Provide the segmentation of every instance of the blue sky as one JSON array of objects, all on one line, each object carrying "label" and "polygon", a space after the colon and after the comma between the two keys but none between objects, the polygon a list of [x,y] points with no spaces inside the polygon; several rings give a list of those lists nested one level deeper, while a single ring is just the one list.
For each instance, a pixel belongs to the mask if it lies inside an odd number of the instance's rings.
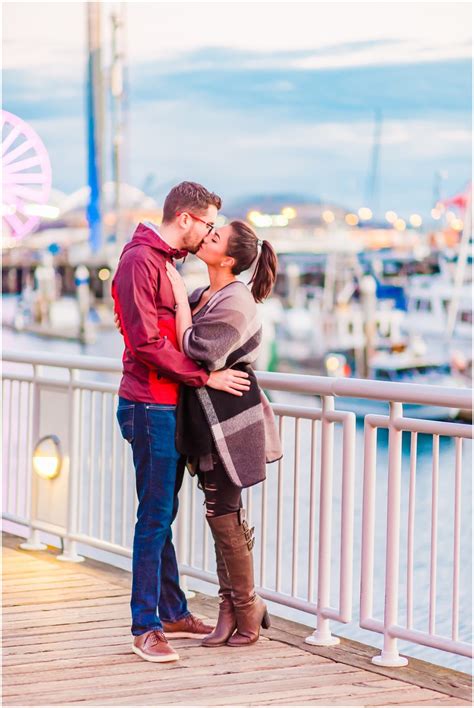
[{"label": "blue sky", "polygon": [[[345,3],[262,3],[224,8],[211,3],[178,4],[181,10],[165,3],[128,3],[129,109],[128,180],[140,187],[152,176],[156,197],[161,198],[171,184],[186,178],[199,180],[218,192],[229,202],[247,194],[281,192],[302,193],[355,208],[364,204],[374,125],[374,110],[381,109],[383,117],[380,160],[379,207],[405,213],[430,211],[435,171],[443,171],[442,191],[447,194],[462,187],[470,177],[471,141],[471,81],[469,4],[461,3],[377,3],[352,3],[351,8]],[[31,13],[20,12],[7,2],[5,12],[3,91],[4,107],[32,123],[44,140],[52,158],[55,187],[69,192],[85,183],[85,125],[83,116],[85,59],[84,11],[81,3],[72,3],[73,12],[66,16],[54,3],[30,4]],[[340,23],[329,32],[329,22],[338,9]],[[188,22],[182,23],[183,8],[188,9]],[[385,5],[385,13],[377,17],[380,5]],[[108,5],[103,6],[103,16],[107,19]]]}]

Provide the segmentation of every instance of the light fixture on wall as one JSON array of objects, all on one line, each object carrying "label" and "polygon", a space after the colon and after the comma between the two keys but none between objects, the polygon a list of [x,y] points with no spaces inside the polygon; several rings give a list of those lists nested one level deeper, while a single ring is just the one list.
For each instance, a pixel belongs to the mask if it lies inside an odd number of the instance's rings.
[{"label": "light fixture on wall", "polygon": [[37,442],[33,452],[33,467],[37,475],[44,479],[54,479],[60,473],[63,459],[59,437],[55,435],[49,435],[43,437]]}]

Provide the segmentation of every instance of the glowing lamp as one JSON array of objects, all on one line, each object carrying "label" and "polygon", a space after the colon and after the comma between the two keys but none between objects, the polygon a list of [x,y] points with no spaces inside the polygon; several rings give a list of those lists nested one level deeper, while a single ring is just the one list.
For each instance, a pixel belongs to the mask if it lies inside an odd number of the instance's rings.
[{"label": "glowing lamp", "polygon": [[101,281],[107,281],[110,277],[111,273],[109,269],[107,268],[101,268],[98,273],[98,276]]},{"label": "glowing lamp", "polygon": [[332,373],[336,371],[339,367],[340,366],[340,362],[338,357],[333,355],[334,356],[328,356],[326,360],[326,366],[328,371]]},{"label": "glowing lamp", "polygon": [[324,210],[322,214],[322,219],[328,224],[334,222],[335,218],[335,217],[334,213],[330,210]]},{"label": "glowing lamp", "polygon": [[33,467],[37,475],[44,479],[53,479],[59,475],[63,460],[59,438],[55,435],[49,435],[40,439],[35,446],[33,453]]},{"label": "glowing lamp", "polygon": [[292,207],[285,207],[281,210],[281,214],[289,220],[295,218],[296,216],[296,210]]},{"label": "glowing lamp", "polygon": [[325,359],[325,363],[327,375],[332,376],[346,376],[350,373],[350,369],[347,364],[347,361],[345,356],[341,354],[329,353]]},{"label": "glowing lamp", "polygon": [[348,213],[347,215],[346,213],[345,219],[346,223],[350,226],[355,226],[359,223],[359,218],[356,214],[352,213]]},{"label": "glowing lamp", "polygon": [[358,214],[361,220],[369,220],[371,219],[373,214],[371,209],[367,207],[362,207],[358,210]]},{"label": "glowing lamp", "polygon": [[397,219],[394,223],[394,228],[399,231],[404,231],[406,228],[406,224],[405,220],[401,218],[397,218]]},{"label": "glowing lamp", "polygon": [[414,227],[420,227],[422,224],[422,218],[419,214],[413,213],[409,218],[410,224]]},{"label": "glowing lamp", "polygon": [[248,213],[248,219],[253,223],[254,223],[258,220],[261,215],[259,211],[255,210],[253,210]]}]

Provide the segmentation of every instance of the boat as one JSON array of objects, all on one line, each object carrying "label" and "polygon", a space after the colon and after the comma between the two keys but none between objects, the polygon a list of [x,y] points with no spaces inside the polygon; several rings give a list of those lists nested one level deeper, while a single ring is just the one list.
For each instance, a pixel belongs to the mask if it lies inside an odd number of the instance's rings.
[{"label": "boat", "polygon": [[[403,383],[436,385],[453,388],[461,386],[461,381],[453,374],[451,363],[445,358],[422,350],[419,342],[417,346],[412,345],[403,351],[378,351],[370,360],[368,378],[383,381]],[[451,420],[458,416],[460,410],[433,405],[418,405],[406,403],[403,407],[404,417],[433,420]],[[387,402],[363,399],[342,398],[336,398],[336,409],[349,410],[355,413],[357,417],[362,417],[369,413],[374,414],[388,414],[389,408]]]},{"label": "boat", "polygon": [[[465,385],[454,373],[450,362],[447,358],[429,352],[421,339],[414,339],[408,347],[401,351],[377,350],[369,361],[369,379],[391,382],[435,385],[453,388],[461,387]],[[362,419],[369,414],[389,415],[389,404],[385,401],[379,401],[370,399],[341,397],[335,396],[335,410],[353,412],[358,418]],[[442,406],[410,404],[406,403],[403,407],[404,416],[410,418],[434,420],[451,420],[457,417],[461,411]],[[325,357],[326,375],[333,377],[347,377],[351,375],[351,367],[346,356],[340,353],[330,352]],[[302,405],[308,400],[307,396],[292,394],[290,402]],[[287,394],[278,394],[274,391],[273,400],[278,403],[289,403]]]},{"label": "boat", "polygon": [[[427,341],[432,339],[445,340],[448,332],[448,320],[451,303],[455,295],[455,288],[454,283],[443,276],[417,276],[411,278],[407,291],[408,306],[403,326],[408,336],[415,334],[423,336]],[[472,284],[464,283],[456,295],[457,299],[457,314],[453,332],[449,342],[452,347],[457,345],[463,349],[470,349],[473,335],[472,294]]]}]

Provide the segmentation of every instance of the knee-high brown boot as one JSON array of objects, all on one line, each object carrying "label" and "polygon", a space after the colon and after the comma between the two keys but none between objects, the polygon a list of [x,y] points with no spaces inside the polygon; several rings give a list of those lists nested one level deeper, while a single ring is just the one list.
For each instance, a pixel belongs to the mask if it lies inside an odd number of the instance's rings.
[{"label": "knee-high brown boot", "polygon": [[216,647],[224,645],[234,632],[236,628],[236,621],[233,604],[231,596],[231,587],[222,553],[218,545],[217,541],[215,541],[216,565],[217,574],[219,581],[219,610],[218,619],[214,631],[203,639],[201,645],[207,647]]},{"label": "knee-high brown boot", "polygon": [[256,642],[259,637],[260,627],[267,628],[271,625],[265,602],[255,593],[252,549],[254,544],[253,529],[249,529],[248,525],[245,519],[245,512],[242,508],[239,512],[235,512],[221,516],[207,518],[215,540],[222,554],[230,582],[232,598],[237,625],[237,631],[227,642],[227,646],[242,646]]}]

